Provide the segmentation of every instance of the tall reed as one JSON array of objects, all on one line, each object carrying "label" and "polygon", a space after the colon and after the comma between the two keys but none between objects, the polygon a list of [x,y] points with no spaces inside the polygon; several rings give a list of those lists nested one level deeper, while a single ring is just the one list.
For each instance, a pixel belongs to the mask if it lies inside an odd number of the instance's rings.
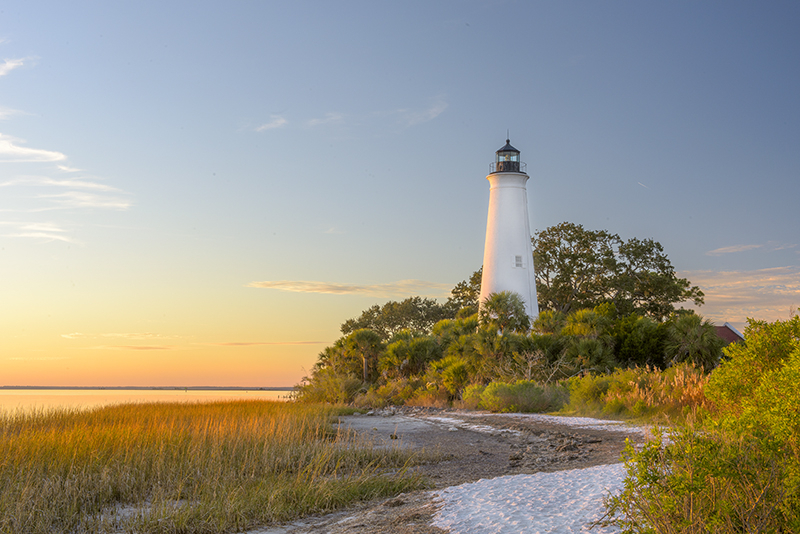
[{"label": "tall reed", "polygon": [[701,369],[685,363],[660,371],[655,369],[638,367],[616,370],[611,374],[581,376],[570,379],[570,401],[565,410],[589,416],[655,419],[664,416],[673,421],[682,420],[689,414],[705,407],[707,402],[703,391],[709,377]]},{"label": "tall reed", "polygon": [[12,413],[0,416],[0,532],[29,534],[60,532],[224,533],[335,509],[357,500],[392,494],[420,486],[422,481],[402,468],[411,460],[409,454],[396,450],[378,450],[348,434],[334,431],[330,423],[337,413],[332,407],[260,401],[238,401],[198,404],[128,404],[86,411],[56,410]]}]

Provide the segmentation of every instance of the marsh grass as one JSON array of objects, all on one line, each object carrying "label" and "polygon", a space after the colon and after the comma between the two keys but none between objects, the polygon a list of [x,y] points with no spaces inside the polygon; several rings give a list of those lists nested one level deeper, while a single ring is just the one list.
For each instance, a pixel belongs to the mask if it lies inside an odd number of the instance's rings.
[{"label": "marsh grass", "polygon": [[225,533],[336,509],[355,501],[390,495],[422,486],[422,480],[405,469],[414,459],[402,450],[379,450],[349,434],[334,431],[331,422],[338,412],[335,408],[314,405],[261,401],[236,401],[195,404],[128,404],[89,410],[45,410],[0,415],[0,532],[37,534],[58,532]]}]

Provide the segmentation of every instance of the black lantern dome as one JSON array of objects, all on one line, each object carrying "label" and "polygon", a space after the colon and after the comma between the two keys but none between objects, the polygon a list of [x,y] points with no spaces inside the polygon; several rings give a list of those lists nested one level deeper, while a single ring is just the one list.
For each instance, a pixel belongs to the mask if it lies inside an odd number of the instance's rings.
[{"label": "black lantern dome", "polygon": [[510,140],[507,138],[505,146],[496,151],[496,161],[492,172],[525,172],[521,169],[520,152],[510,144]]}]

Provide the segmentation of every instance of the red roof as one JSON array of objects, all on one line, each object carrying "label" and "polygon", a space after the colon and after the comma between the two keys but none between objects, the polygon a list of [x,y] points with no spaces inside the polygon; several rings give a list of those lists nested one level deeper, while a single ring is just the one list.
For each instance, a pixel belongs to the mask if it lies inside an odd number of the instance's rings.
[{"label": "red roof", "polygon": [[744,341],[744,338],[733,326],[726,322],[723,326],[714,326],[715,330],[718,336],[723,339],[727,343],[732,343]]}]

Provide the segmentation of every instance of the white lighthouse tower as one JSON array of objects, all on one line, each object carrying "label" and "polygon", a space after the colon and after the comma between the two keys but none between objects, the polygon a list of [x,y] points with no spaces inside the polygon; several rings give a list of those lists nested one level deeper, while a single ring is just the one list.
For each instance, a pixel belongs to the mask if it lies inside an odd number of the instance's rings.
[{"label": "white lighthouse tower", "polygon": [[490,294],[505,291],[518,293],[524,301],[527,313],[533,321],[538,315],[538,308],[528,211],[526,184],[529,177],[525,172],[525,164],[520,162],[520,152],[512,146],[507,138],[505,145],[496,152],[496,160],[490,167],[490,173],[487,177],[490,183],[490,193],[480,297],[481,305]]}]

